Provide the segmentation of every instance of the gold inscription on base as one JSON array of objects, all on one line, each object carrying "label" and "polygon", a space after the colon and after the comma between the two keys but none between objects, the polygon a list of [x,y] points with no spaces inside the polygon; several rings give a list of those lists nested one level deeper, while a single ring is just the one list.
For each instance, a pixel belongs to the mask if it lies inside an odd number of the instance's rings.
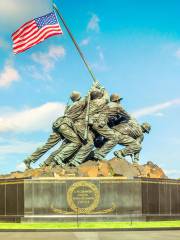
[{"label": "gold inscription on base", "polygon": [[100,199],[100,192],[96,185],[90,182],[84,181],[79,181],[77,182],[76,182],[70,186],[67,192],[67,201],[70,208],[75,212],[77,212],[81,214],[87,214],[91,213],[94,209],[96,209],[99,203]]}]

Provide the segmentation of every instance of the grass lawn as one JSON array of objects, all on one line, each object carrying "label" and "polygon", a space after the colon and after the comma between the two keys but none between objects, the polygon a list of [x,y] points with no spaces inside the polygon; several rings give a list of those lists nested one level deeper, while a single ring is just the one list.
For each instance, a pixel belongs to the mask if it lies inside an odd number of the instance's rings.
[{"label": "grass lawn", "polygon": [[180,221],[162,221],[158,222],[133,222],[132,224],[129,222],[97,222],[79,223],[78,227],[76,222],[72,222],[74,223],[58,223],[60,222],[54,223],[0,223],[0,229],[74,229],[81,228],[79,229],[88,228],[94,229],[99,228],[107,228],[111,229],[112,228],[145,228],[172,227],[180,227]]}]

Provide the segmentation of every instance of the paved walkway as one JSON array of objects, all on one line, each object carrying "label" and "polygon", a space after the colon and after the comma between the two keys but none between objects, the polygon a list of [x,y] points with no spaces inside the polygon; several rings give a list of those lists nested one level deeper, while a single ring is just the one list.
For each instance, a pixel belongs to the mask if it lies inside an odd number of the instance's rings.
[{"label": "paved walkway", "polygon": [[176,230],[172,231],[147,231],[149,232],[142,231],[138,232],[134,231],[126,232],[71,232],[26,232],[28,233],[22,232],[0,232],[0,240],[54,240],[52,239],[59,240],[121,240],[119,239],[126,240],[180,240],[180,232],[179,230]]}]

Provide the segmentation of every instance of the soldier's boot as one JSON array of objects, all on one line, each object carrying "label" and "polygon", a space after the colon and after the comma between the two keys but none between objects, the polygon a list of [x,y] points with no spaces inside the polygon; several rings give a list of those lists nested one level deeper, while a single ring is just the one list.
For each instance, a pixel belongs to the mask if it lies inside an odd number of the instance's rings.
[{"label": "soldier's boot", "polygon": [[31,169],[33,168],[30,166],[30,165],[32,161],[30,158],[28,158],[23,161],[26,167],[26,170]]},{"label": "soldier's boot", "polygon": [[125,158],[125,157],[121,150],[119,151],[115,151],[114,154],[116,157],[124,160]]},{"label": "soldier's boot", "polygon": [[57,155],[54,157],[54,161],[55,160],[53,164],[56,163],[62,167],[63,169],[66,165],[65,164],[59,155]]},{"label": "soldier's boot", "polygon": [[137,153],[138,154],[133,154],[131,155],[132,161],[133,164],[136,165],[138,164],[139,160],[139,154]]}]

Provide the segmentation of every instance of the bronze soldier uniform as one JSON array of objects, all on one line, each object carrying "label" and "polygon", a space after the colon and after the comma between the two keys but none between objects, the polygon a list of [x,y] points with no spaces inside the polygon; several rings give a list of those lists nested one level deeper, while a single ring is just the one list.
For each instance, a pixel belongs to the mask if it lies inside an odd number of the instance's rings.
[{"label": "bronze soldier uniform", "polygon": [[[66,114],[73,120],[74,124],[73,124],[75,131],[81,140],[81,144],[80,148],[76,149],[76,153],[77,152],[73,158],[70,162],[71,165],[77,166],[82,163],[93,149],[94,145],[94,136],[92,132],[92,131],[89,130],[87,133],[87,139],[84,139],[85,136],[86,126],[85,120],[87,112],[87,97],[86,100],[86,107],[83,109],[82,107],[78,108],[78,115],[77,113],[77,109],[75,110],[76,114],[74,114],[74,111],[71,111],[71,115],[70,112],[71,108],[68,109]],[[91,89],[90,92],[91,95],[96,94],[97,92],[102,94],[102,91],[99,90],[100,87],[98,82],[96,82]],[[102,106],[99,101],[96,102],[98,102],[96,108],[100,108],[101,109],[107,101],[107,94],[106,95],[105,93],[104,98],[106,98]],[[90,113],[90,114],[94,114],[95,112],[90,110],[92,110],[92,104],[90,101],[90,107],[89,105]],[[54,159],[57,161],[59,154],[54,157]],[[61,155],[62,151],[66,151],[67,146],[60,152]],[[78,101],[78,105],[79,103],[81,101]],[[73,118],[72,116],[73,114]]]},{"label": "bronze soldier uniform", "polygon": [[107,92],[102,88],[98,91],[96,90],[91,92],[91,97],[89,115],[90,120],[89,121],[91,127],[93,131],[97,132],[100,135],[106,138],[107,142],[100,148],[95,150],[94,153],[94,158],[99,160],[104,159],[105,155],[117,144],[117,138],[112,129],[108,127],[107,122],[108,122],[107,113],[105,113],[103,109],[105,108],[109,101],[109,96]]},{"label": "bronze soldier uniform", "polygon": [[[65,111],[65,115],[63,117],[59,117],[53,124],[53,132],[50,136],[46,143],[41,147],[36,150],[31,156],[24,160],[24,162],[27,168],[30,168],[30,163],[34,163],[51,148],[57,144],[60,140],[64,139],[68,140],[64,142],[63,146],[59,146],[61,147],[53,153],[52,153],[50,157],[46,160],[44,165],[49,165],[51,160],[55,158],[55,159],[59,164],[63,165],[63,161],[75,152],[81,145],[81,141],[74,128],[73,119],[78,116],[83,110],[86,106],[86,99],[81,99],[80,94],[81,93],[75,92],[71,93],[71,98],[74,103],[72,106],[68,106]],[[78,105],[77,103],[78,100]],[[57,159],[56,157],[57,154]]]},{"label": "bronze soldier uniform", "polygon": [[[55,163],[56,161],[59,165],[64,166],[64,161],[78,150],[80,149],[83,143],[82,142],[77,132],[77,130],[74,124],[76,120],[84,110],[86,108],[87,102],[87,98],[82,99],[78,97],[73,98],[75,97],[73,96],[77,94],[72,94],[71,97],[72,101],[76,101],[69,107],[68,107],[62,120],[61,118],[54,123],[53,126],[56,132],[60,132],[62,136],[66,139],[66,145],[62,148],[60,148],[60,150],[54,157]],[[86,146],[85,149],[87,148],[88,150],[88,146]]]},{"label": "bronze soldier uniform", "polygon": [[84,143],[78,151],[70,162],[71,165],[77,166],[81,164],[86,158],[93,149],[94,145],[93,136],[91,132],[89,130],[88,132],[86,142],[85,141],[84,136],[86,128],[85,123],[85,119],[78,119],[74,124],[74,125],[76,129],[78,134]]},{"label": "bronze soldier uniform", "polygon": [[[74,120],[74,125],[76,129],[78,134],[84,143],[82,146],[71,161],[70,162],[72,165],[77,166],[83,162],[93,149],[94,145],[94,136],[92,132],[89,128],[87,130],[86,127],[86,120],[87,114],[90,115],[91,104],[91,102],[89,102],[90,106],[86,106],[86,108],[76,120],[75,122]],[[92,87],[89,93],[91,95],[96,92],[100,93],[99,92],[98,87],[99,89],[99,84],[97,81]],[[85,131],[87,135],[86,138],[88,139],[85,139]],[[89,120],[89,115],[88,118]],[[88,108],[90,109],[87,109]]]},{"label": "bronze soldier uniform", "polygon": [[[73,133],[75,132],[73,126],[72,120],[79,116],[79,112],[80,112],[85,108],[86,104],[86,99],[81,99],[80,93],[75,91],[73,91],[70,97],[74,104],[71,105],[66,107],[64,116],[59,118],[53,123],[53,127],[54,131],[61,133],[61,134],[65,139],[59,148],[50,155],[44,162],[43,166],[47,166],[51,164],[56,156],[57,155],[61,152],[61,155],[62,159],[66,158],[66,154],[68,156],[75,151],[73,148],[75,145],[75,149],[80,145],[76,146],[76,144],[77,143],[73,144],[69,142],[75,142],[80,143],[79,142],[79,138]],[[73,136],[72,137],[71,139],[69,135]],[[67,146],[68,148],[68,154],[67,151]],[[61,125],[63,125],[64,123],[65,127]],[[63,162],[60,164],[63,165]]]},{"label": "bronze soldier uniform", "polygon": [[141,125],[139,125],[135,119],[131,118],[127,123],[123,123],[113,127],[114,130],[118,132],[119,136],[119,144],[125,146],[125,148],[119,151],[115,151],[114,153],[116,157],[122,158],[128,155],[132,156],[133,158],[133,162],[135,162],[139,161],[139,154],[141,150],[141,142],[142,142],[144,137],[143,133],[148,131],[142,129]]},{"label": "bronze soldier uniform", "polygon": [[[79,108],[79,116],[76,114],[73,118],[71,115],[71,119],[72,119],[74,123],[74,127],[83,144],[82,145],[78,150],[74,157],[73,158],[70,162],[71,165],[77,166],[82,163],[93,149],[94,145],[93,133],[90,131],[88,131],[87,135],[87,139],[85,139],[84,138],[85,133],[86,129],[86,125],[85,120],[87,112],[87,105],[86,103],[86,107],[83,112],[83,108]],[[90,123],[92,120],[91,115],[93,115],[99,111],[98,109],[100,109],[107,103],[108,99],[108,94],[105,94],[103,100],[101,99],[99,102],[99,98],[96,102],[96,107],[93,101],[93,105],[91,101],[90,101],[89,111]],[[98,82],[96,82],[91,89],[89,94],[92,96],[98,94],[100,94],[102,96],[104,92],[102,93],[102,90],[99,90],[100,87]],[[54,159],[57,160],[57,159],[58,154]],[[108,130],[112,131],[109,129],[108,129]]]},{"label": "bronze soldier uniform", "polygon": [[[111,141],[104,142],[106,143],[100,148],[95,150],[95,156],[99,157],[100,159],[100,156],[103,157],[111,151],[113,147],[119,143],[119,134],[112,129],[107,126],[108,120],[108,119],[113,117],[119,114],[120,115],[128,119],[130,118],[129,114],[123,109],[119,102],[123,98],[121,98],[116,94],[112,94],[110,98],[110,102],[104,106],[99,116],[99,122],[105,122],[105,124],[106,124],[104,129],[99,127],[98,129],[98,133],[106,138],[107,138],[107,136],[111,136]],[[107,131],[107,135],[106,134]]]},{"label": "bronze soldier uniform", "polygon": [[53,132],[50,136],[45,144],[41,147],[37,148],[35,152],[30,156],[24,160],[24,162],[26,166],[26,168],[30,169],[31,168],[30,165],[32,163],[34,163],[50,149],[53,147],[62,139],[60,134],[55,132]]},{"label": "bronze soldier uniform", "polygon": [[[151,125],[148,123],[146,122],[142,124],[141,125],[142,132],[143,134],[136,139],[136,141],[137,141],[141,144],[144,139],[144,132],[145,133],[149,134],[149,133],[151,129]],[[135,154],[134,155],[134,162],[138,162],[139,161],[139,157],[140,151]]]},{"label": "bronze soldier uniform", "polygon": [[[51,148],[55,146],[59,141],[63,140],[63,141],[59,149],[53,152],[44,163],[44,166],[49,165],[53,162],[62,166],[69,160],[72,165],[77,166],[82,163],[93,149],[94,147],[94,139],[97,133],[106,139],[104,145],[94,150],[94,158],[100,160],[106,156],[116,144],[120,144],[126,147],[125,148],[114,153],[117,157],[123,157],[129,155],[133,155],[135,160],[139,160],[139,153],[141,149],[141,143],[143,140],[143,133],[149,133],[151,128],[149,124],[145,123],[140,126],[132,119],[128,113],[124,110],[120,104],[120,100],[123,100],[116,94],[112,94],[109,101],[109,96],[106,90],[100,86],[99,82],[95,82],[89,93],[88,97],[82,98],[78,92],[73,92],[70,97],[73,102],[72,106],[67,106],[65,111],[64,116],[58,118],[53,124],[53,132],[43,146],[39,148],[29,157],[24,160],[26,167],[30,169],[30,164],[35,162]],[[126,122],[117,125],[113,127],[109,125],[109,119],[114,118],[115,120],[117,116],[124,118]]]},{"label": "bronze soldier uniform", "polygon": [[54,157],[65,147],[68,142],[66,139],[64,139],[59,148],[50,154],[50,156],[42,163],[44,164],[39,164],[40,167],[52,166],[52,167],[58,164],[54,162]]}]

